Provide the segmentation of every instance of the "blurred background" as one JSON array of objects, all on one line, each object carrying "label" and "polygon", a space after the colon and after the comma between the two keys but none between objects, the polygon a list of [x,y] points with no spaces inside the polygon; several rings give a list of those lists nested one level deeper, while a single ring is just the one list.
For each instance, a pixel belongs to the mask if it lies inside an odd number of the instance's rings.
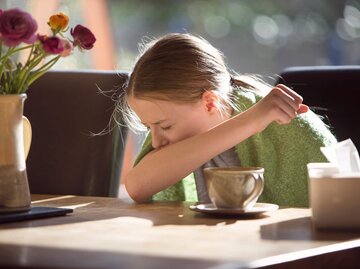
[{"label": "blurred background", "polygon": [[[46,23],[52,14],[62,12],[70,16],[70,28],[80,23],[90,28],[98,39],[95,47],[88,53],[75,52],[76,56],[65,58],[58,62],[53,69],[73,69],[130,70],[138,53],[138,44],[171,32],[187,32],[202,36],[224,53],[228,67],[239,73],[258,73],[271,84],[281,70],[288,66],[311,65],[360,65],[360,0],[218,0],[155,0],[151,1],[129,0],[0,0],[0,10],[18,7],[31,13],[38,22],[39,32],[43,34],[48,33],[49,28]],[[131,134],[126,152],[124,174],[129,169],[144,136]]]},{"label": "blurred background", "polygon": [[224,53],[229,68],[241,73],[256,73],[265,76],[272,76],[279,73],[284,67],[296,65],[347,65],[360,64],[360,1],[350,0],[221,0],[156,0],[150,1],[126,0],[0,0],[0,8],[5,9],[19,7],[28,11],[35,17],[42,33],[48,30],[47,21],[49,16],[56,12],[62,12],[70,16],[70,27],[80,22],[93,30],[98,39],[95,49],[91,51],[92,57],[87,53],[59,61],[56,68],[61,69],[75,68],[92,69],[113,69],[130,70],[138,52],[138,43],[172,32],[187,32],[201,35]]}]

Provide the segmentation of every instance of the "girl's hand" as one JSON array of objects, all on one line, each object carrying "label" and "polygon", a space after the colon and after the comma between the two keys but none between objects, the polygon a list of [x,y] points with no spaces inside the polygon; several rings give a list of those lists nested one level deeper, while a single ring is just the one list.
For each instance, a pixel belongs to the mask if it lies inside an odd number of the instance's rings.
[{"label": "girl's hand", "polygon": [[288,124],[294,118],[299,114],[304,113],[308,111],[308,106],[302,104],[303,98],[295,92],[289,88],[282,84],[278,84],[261,100],[255,105],[252,107],[255,111],[254,116],[258,118],[260,132],[261,131],[266,128],[271,122],[275,121],[279,124]]}]

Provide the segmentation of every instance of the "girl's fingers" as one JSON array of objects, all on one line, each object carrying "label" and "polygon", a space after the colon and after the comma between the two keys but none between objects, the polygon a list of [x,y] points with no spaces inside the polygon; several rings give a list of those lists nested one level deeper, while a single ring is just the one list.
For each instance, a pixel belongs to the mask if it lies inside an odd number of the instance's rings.
[{"label": "girl's fingers", "polygon": [[276,88],[273,88],[271,94],[274,96],[275,100],[280,100],[284,102],[282,103],[286,103],[295,111],[296,111],[300,108],[300,104],[299,102],[295,100],[295,98],[290,95],[282,89],[278,87],[274,87]]},{"label": "girl's fingers", "polygon": [[295,98],[290,95],[285,91],[279,87],[275,87],[274,89],[273,87],[271,94],[273,94],[277,100],[278,99],[282,100],[285,102],[290,106],[296,111],[299,109],[300,104]]},{"label": "girl's fingers", "polygon": [[298,94],[294,91],[288,87],[282,84],[278,84],[277,86],[276,84],[276,88],[280,88],[282,90],[294,99],[296,102],[301,103],[303,102],[303,98]]},{"label": "girl's fingers", "polygon": [[[286,106],[278,107],[281,109],[281,113],[279,113],[278,118],[279,119],[275,120],[278,124],[286,124],[290,123],[292,119],[296,117],[296,115],[300,114],[305,113],[309,110],[308,106],[306,105],[301,104],[299,110],[298,110],[295,112],[290,109],[291,110],[287,109],[286,110]],[[287,107],[289,108],[289,106]]]},{"label": "girl's fingers", "polygon": [[281,92],[281,97],[293,107],[298,114],[306,113],[309,109],[307,105],[303,104],[302,105],[303,99],[299,94],[282,84],[278,84],[274,89],[280,90]]},{"label": "girl's fingers", "polygon": [[298,109],[297,113],[300,114],[308,112],[309,108],[307,105],[301,104],[299,110]]},{"label": "girl's fingers", "polygon": [[277,122],[279,124],[287,124],[299,114],[307,112],[309,108],[306,105],[302,104],[303,98],[295,92],[284,85],[280,84],[275,87],[272,90],[265,98],[264,102],[270,105],[271,116],[272,120]]},{"label": "girl's fingers", "polygon": [[284,116],[283,120],[288,121],[289,121],[295,117],[296,117],[298,108],[293,105],[294,104],[289,104],[289,102],[288,101],[281,98],[280,98],[276,100],[277,106],[279,110],[279,116]]},{"label": "girl's fingers", "polygon": [[275,102],[278,109],[275,111],[276,115],[275,117],[277,122],[280,124],[285,124],[290,123],[292,119],[296,117],[299,114],[304,113],[308,111],[308,106],[302,104],[302,97],[284,85],[279,84],[272,90],[273,100]]}]

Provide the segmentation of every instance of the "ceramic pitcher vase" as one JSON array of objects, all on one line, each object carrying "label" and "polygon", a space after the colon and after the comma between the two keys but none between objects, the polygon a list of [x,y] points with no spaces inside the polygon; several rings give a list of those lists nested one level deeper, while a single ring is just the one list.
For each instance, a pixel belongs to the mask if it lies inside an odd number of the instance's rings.
[{"label": "ceramic pitcher vase", "polygon": [[[23,115],[23,106],[26,98],[26,94],[10,94],[6,95],[0,95],[0,213],[26,211],[30,209],[31,200],[27,176],[25,159],[30,146],[31,138],[31,127],[29,122]],[[24,132],[26,140],[24,140]]]}]

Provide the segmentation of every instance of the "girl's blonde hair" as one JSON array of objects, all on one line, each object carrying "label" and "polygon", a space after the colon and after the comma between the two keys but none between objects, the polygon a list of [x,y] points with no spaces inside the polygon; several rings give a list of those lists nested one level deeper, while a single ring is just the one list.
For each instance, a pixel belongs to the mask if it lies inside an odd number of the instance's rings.
[{"label": "girl's blonde hair", "polygon": [[127,95],[140,99],[154,98],[171,101],[177,103],[191,103],[199,101],[205,91],[214,91],[218,97],[217,105],[223,113],[228,105],[233,106],[232,98],[232,94],[234,87],[253,90],[261,88],[263,84],[247,76],[239,77],[232,76],[229,72],[224,61],[223,54],[204,39],[190,34],[180,34],[174,33],[169,34],[142,46],[140,54],[126,83],[123,88],[125,90],[118,100],[117,109],[122,115],[128,126],[135,131],[143,130],[144,126],[140,122],[137,116],[131,109],[127,103]]}]

